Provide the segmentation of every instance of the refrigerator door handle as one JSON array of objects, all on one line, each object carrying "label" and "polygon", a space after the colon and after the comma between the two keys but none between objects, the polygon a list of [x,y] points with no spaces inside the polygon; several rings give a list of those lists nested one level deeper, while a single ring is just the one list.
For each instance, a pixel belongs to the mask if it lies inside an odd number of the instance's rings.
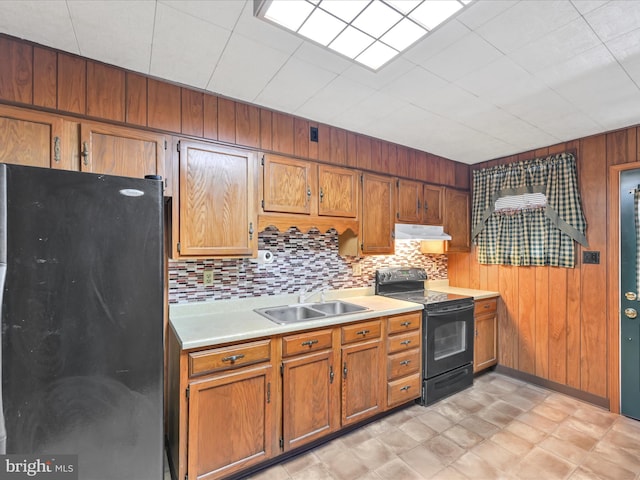
[{"label": "refrigerator door handle", "polygon": [[7,168],[5,164],[0,164],[0,454],[6,454],[6,439],[7,435],[4,416],[2,382],[2,372],[3,368],[2,361],[2,334],[3,312],[2,310],[7,266]]},{"label": "refrigerator door handle", "polygon": [[[0,327],[0,454],[2,455],[6,454],[6,446],[7,434],[4,416],[3,398],[2,379],[2,332]],[[2,306],[3,296],[6,276],[7,264],[0,264],[0,325],[1,327]]]}]

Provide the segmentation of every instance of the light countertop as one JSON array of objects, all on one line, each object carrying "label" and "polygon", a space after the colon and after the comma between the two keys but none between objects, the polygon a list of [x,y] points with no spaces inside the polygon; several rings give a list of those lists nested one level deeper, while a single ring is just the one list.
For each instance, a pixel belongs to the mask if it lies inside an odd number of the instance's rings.
[{"label": "light countertop", "polygon": [[371,310],[356,313],[298,322],[286,325],[277,324],[258,314],[252,309],[272,306],[289,305],[297,302],[297,295],[289,295],[260,297],[238,300],[200,302],[193,304],[170,305],[170,324],[184,350],[249,340],[275,335],[331,326],[378,317],[423,310],[423,305],[375,295],[367,289],[358,295],[353,295],[354,292],[344,291],[327,292],[326,300],[340,299],[369,308]]},{"label": "light countertop", "polygon": [[[222,300],[170,305],[170,324],[184,350],[226,344],[305,330],[337,325],[384,316],[423,310],[423,305],[386,297],[374,295],[373,287],[328,291],[325,295],[325,300],[342,300],[369,308],[367,311],[282,325],[273,322],[255,312],[256,308],[274,307],[294,304],[298,302],[298,295],[265,296],[233,300]],[[471,296],[475,299],[481,299],[499,296],[498,292],[452,287],[445,281],[429,281],[425,283],[425,288],[436,291]],[[317,295],[310,300],[320,300]]]}]

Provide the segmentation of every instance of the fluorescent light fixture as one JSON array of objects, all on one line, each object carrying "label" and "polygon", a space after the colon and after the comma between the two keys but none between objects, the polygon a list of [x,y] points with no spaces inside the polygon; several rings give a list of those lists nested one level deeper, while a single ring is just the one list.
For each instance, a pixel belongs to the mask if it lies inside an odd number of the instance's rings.
[{"label": "fluorescent light fixture", "polygon": [[410,18],[419,22],[426,28],[430,30],[434,28],[456,13],[459,10],[464,6],[457,0],[443,0],[431,1],[427,0],[412,11],[409,16]]},{"label": "fluorescent light fixture", "polygon": [[254,0],[254,11],[255,15],[349,58],[373,70],[377,70],[464,8],[468,7],[472,0]]}]

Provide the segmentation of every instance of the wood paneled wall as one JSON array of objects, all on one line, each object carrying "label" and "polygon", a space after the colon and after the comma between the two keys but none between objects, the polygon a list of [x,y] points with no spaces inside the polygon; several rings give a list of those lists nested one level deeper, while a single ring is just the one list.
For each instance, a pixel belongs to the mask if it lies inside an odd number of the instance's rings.
[{"label": "wood paneled wall", "polygon": [[[617,379],[611,378],[608,354],[609,339],[607,323],[615,320],[609,320],[610,296],[618,295],[608,285],[607,272],[612,262],[618,261],[611,256],[608,241],[609,212],[608,175],[610,166],[639,161],[640,157],[639,126],[593,136],[475,165],[475,169],[548,155],[574,149],[577,153],[577,166],[582,205],[587,222],[588,249],[576,244],[577,268],[488,266],[477,264],[474,246],[469,254],[449,254],[449,280],[451,285],[499,291],[502,297],[499,328],[499,364],[529,374],[606,399],[612,399],[611,409],[617,412],[617,396],[609,390],[611,385],[617,385]],[[599,251],[601,263],[596,265],[582,263],[582,250]]]},{"label": "wood paneled wall", "polygon": [[[290,115],[266,109],[155,79],[73,55],[36,45],[0,34],[0,102],[31,107],[105,121],[223,142],[272,152],[414,179],[469,190],[469,166],[431,154]],[[318,127],[318,142],[309,141],[309,128]]]}]

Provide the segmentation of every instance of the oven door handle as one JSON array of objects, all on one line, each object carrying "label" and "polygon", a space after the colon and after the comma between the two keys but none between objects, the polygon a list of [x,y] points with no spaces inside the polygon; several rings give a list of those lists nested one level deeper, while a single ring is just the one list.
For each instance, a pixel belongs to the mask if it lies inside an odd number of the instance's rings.
[{"label": "oven door handle", "polygon": [[427,310],[427,313],[426,311],[428,317],[443,316],[448,315],[452,313],[458,313],[468,311],[473,311],[474,307],[473,303],[472,305],[453,308],[445,311],[433,311]]}]

